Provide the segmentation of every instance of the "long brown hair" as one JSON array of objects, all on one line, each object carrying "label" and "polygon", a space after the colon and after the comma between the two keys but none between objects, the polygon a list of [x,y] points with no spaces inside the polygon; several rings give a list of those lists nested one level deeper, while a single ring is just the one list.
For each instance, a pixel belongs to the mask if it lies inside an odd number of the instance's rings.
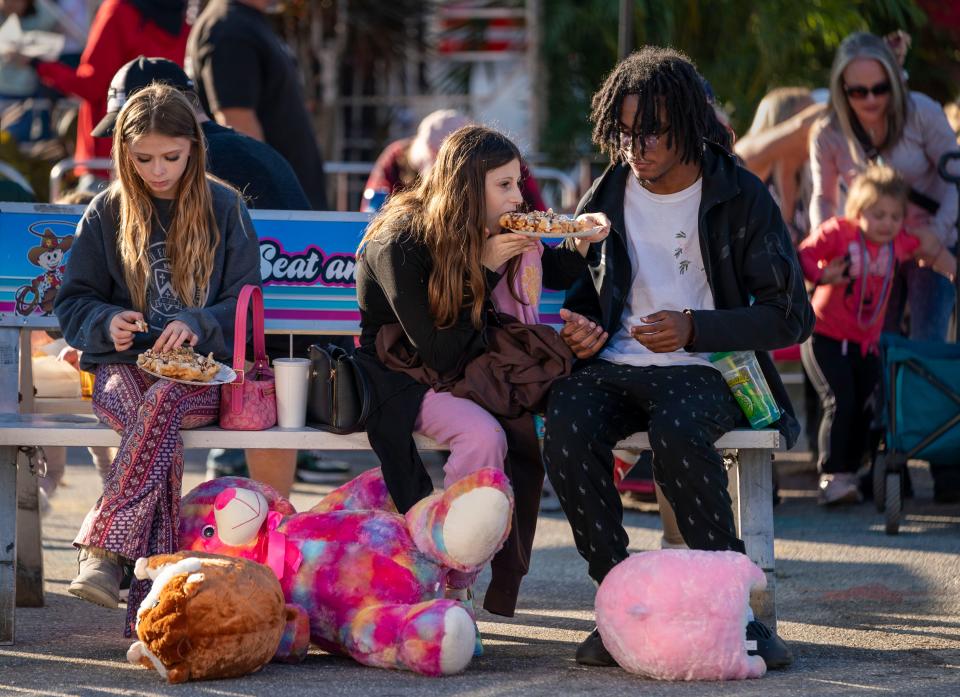
[{"label": "long brown hair", "polygon": [[434,262],[428,283],[428,298],[435,326],[441,329],[454,325],[464,305],[471,305],[471,320],[475,327],[481,327],[486,287],[486,276],[481,262],[483,245],[486,238],[485,179],[487,172],[520,158],[519,150],[505,135],[485,127],[470,125],[455,131],[443,143],[433,166],[416,188],[391,197],[368,227],[360,245],[361,251],[369,240],[395,237],[407,233],[427,246]]},{"label": "long brown hair", "polygon": [[133,142],[147,134],[187,138],[191,143],[188,163],[178,182],[166,242],[166,251],[172,274],[172,283],[181,301],[188,307],[203,306],[213,266],[214,253],[220,240],[220,232],[215,222],[212,199],[205,169],[205,149],[202,129],[188,100],[179,90],[166,85],[154,83],[134,94],[124,105],[118,117],[114,131],[112,151],[119,178],[111,185],[109,195],[119,205],[120,217],[118,250],[126,281],[135,309],[145,311],[149,267],[148,250],[153,218],[156,212],[149,188],[134,168],[130,147]]}]

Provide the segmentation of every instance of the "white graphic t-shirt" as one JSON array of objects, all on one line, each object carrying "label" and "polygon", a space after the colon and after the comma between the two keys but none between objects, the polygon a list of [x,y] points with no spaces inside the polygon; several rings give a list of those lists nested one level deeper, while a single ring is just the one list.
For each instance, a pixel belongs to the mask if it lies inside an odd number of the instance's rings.
[{"label": "white graphic t-shirt", "polygon": [[715,309],[713,296],[707,280],[699,242],[698,218],[702,189],[702,178],[688,188],[672,194],[660,195],[647,191],[634,176],[629,176],[625,194],[624,210],[627,244],[633,275],[622,317],[622,326],[599,357],[612,362],[637,366],[711,365],[706,354],[691,353],[682,349],[669,353],[657,353],[650,351],[630,335],[630,327],[642,326],[641,318],[662,310]]}]

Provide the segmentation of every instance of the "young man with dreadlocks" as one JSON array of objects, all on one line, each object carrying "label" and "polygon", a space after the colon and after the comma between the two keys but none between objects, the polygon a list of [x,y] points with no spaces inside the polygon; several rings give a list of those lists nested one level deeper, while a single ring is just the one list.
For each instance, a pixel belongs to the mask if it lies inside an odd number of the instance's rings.
[{"label": "young man with dreadlocks", "polygon": [[[776,205],[761,182],[737,164],[731,153],[707,139],[713,117],[697,69],[682,55],[669,49],[646,47],[619,63],[592,100],[593,141],[611,157],[611,164],[586,193],[576,212],[604,212],[612,222],[610,236],[590,249],[588,273],[567,293],[561,334],[581,362],[575,374],[554,384],[547,408],[544,463],[573,530],[578,551],[588,562],[590,576],[599,584],[610,569],[628,555],[620,498],[613,484],[613,446],[624,437],[647,428],[654,457],[654,476],[675,512],[684,541],[692,549],[746,551],[736,533],[725,468],[713,444],[724,433],[747,422],[719,372],[707,360],[711,351],[754,350],[783,413],[777,425],[791,446],[800,432],[786,393],[766,351],[804,341],[809,336],[814,320],[792,243]],[[793,657],[783,641],[758,621],[751,621],[744,630],[770,668],[789,666]],[[576,661],[588,665],[615,665],[595,629],[578,648]]]}]

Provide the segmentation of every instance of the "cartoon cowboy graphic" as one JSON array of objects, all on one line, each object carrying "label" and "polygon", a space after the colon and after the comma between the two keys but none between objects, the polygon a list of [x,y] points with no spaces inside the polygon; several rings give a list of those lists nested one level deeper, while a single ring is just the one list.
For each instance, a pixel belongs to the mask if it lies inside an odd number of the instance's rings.
[{"label": "cartoon cowboy graphic", "polygon": [[30,284],[19,288],[16,295],[16,313],[22,315],[30,315],[39,307],[44,315],[52,315],[56,294],[61,284],[65,266],[62,262],[66,253],[73,244],[73,234],[58,238],[49,227],[40,235],[36,232],[40,238],[40,243],[28,251],[27,256],[31,263],[43,269],[43,273],[33,279]]}]

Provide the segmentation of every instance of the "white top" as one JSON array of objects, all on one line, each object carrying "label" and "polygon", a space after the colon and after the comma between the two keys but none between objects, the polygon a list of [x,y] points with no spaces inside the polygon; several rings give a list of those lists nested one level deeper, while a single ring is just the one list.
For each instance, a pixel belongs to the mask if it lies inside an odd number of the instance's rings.
[{"label": "white top", "polygon": [[682,349],[669,353],[652,353],[629,334],[630,327],[642,325],[641,318],[662,310],[715,309],[714,300],[706,275],[699,242],[698,218],[702,189],[702,178],[684,190],[672,194],[660,195],[647,191],[634,176],[629,176],[625,191],[624,212],[628,251],[633,273],[631,285],[622,316],[622,326],[599,357],[614,363],[641,366],[710,365],[707,354],[690,353]]}]

